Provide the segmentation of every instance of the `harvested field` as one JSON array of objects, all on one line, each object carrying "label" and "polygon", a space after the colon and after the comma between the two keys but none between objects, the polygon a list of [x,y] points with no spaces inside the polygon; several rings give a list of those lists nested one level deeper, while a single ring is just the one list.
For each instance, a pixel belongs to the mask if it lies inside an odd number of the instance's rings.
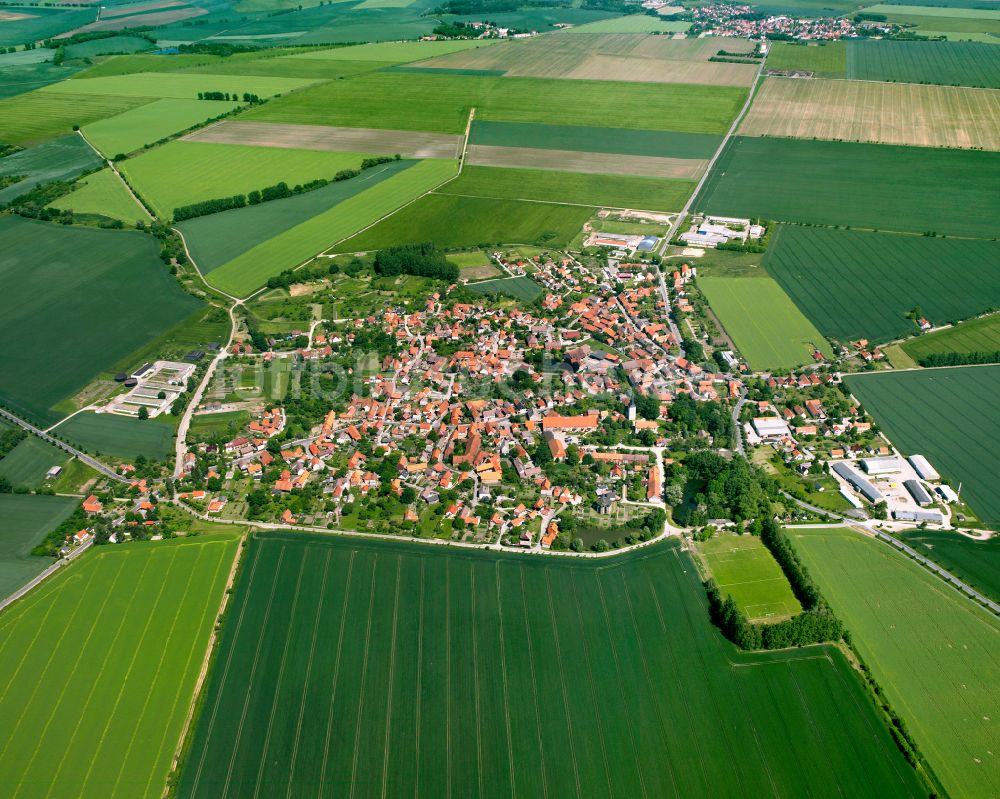
[{"label": "harvested field", "polygon": [[7,22],[27,19],[31,19],[35,15],[16,12],[4,11],[0,11],[0,22]]},{"label": "harvested field", "polygon": [[594,55],[588,58],[580,65],[561,77],[569,79],[614,80],[641,82],[696,84],[723,86],[751,86],[757,71],[757,65],[716,62],[694,62],[670,60],[640,59],[617,56]]},{"label": "harvested field", "polygon": [[111,6],[103,8],[101,15],[102,19],[107,18],[113,18],[171,8],[187,5],[186,0],[151,0],[151,2],[136,3],[119,6]]},{"label": "harvested field", "polygon": [[739,131],[740,135],[827,139],[934,147],[1000,150],[1000,91],[995,90],[908,84],[892,84],[863,81],[790,79],[771,77],[765,81]]},{"label": "harvested field", "polygon": [[127,154],[208,120],[226,113],[237,107],[237,103],[221,101],[161,99],[118,115],[89,124],[82,129],[89,141],[109,159],[120,153]]},{"label": "harvested field", "polygon": [[125,15],[93,22],[74,30],[73,33],[78,33],[96,31],[114,31],[141,26],[163,26],[168,24],[202,16],[208,13],[206,9],[189,6],[180,8],[175,8],[144,14]]},{"label": "harvested field", "polygon": [[516,147],[507,147],[483,145],[471,145],[468,149],[467,162],[472,165],[534,169],[545,169],[596,174],[613,174],[693,180],[697,180],[704,171],[708,161],[703,160],[634,156]]},{"label": "harvested field", "polygon": [[455,135],[365,128],[354,128],[226,120],[188,135],[185,140],[192,141],[251,145],[267,147],[348,152],[370,152],[398,154],[407,158],[437,158],[454,159],[460,155],[463,137]]}]

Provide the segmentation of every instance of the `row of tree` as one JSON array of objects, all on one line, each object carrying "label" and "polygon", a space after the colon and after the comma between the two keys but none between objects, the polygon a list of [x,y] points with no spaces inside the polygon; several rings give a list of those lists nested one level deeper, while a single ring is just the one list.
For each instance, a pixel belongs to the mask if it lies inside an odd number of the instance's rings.
[{"label": "row of tree", "polygon": [[917,359],[921,367],[930,367],[989,364],[1000,363],[1000,350],[993,351],[951,352],[932,353]]},{"label": "row of tree", "polygon": [[205,92],[198,92],[197,96],[199,100],[230,101],[238,101],[242,98],[243,103],[258,104],[262,102],[261,98],[255,93],[243,92],[241,96],[238,92],[207,91]]},{"label": "row of tree", "polygon": [[432,278],[447,281],[458,280],[459,268],[431,243],[422,243],[394,246],[379,251],[374,260],[374,269],[377,275],[392,276],[404,274]]}]

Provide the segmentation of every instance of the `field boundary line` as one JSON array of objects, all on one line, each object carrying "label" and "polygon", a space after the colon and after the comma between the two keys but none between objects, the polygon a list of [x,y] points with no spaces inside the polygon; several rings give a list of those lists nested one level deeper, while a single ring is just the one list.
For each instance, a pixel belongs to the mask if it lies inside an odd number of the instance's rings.
[{"label": "field boundary line", "polygon": [[578,761],[576,753],[575,737],[572,718],[572,713],[568,696],[564,663],[562,656],[561,645],[553,603],[549,570],[545,569],[546,596],[550,622],[553,629],[553,637],[559,670],[560,685],[569,740],[569,747],[577,796],[582,797]]},{"label": "field boundary line", "polygon": [[600,204],[577,203],[555,200],[541,200],[533,198],[513,197],[503,197],[481,194],[468,194],[444,191],[439,191],[440,187],[431,191],[431,193],[441,196],[458,197],[470,199],[483,199],[503,201],[508,201],[587,208],[604,209],[615,211],[634,211],[642,213],[672,215],[678,212],[664,209],[648,209]]},{"label": "field boundary line", "polygon": [[446,690],[445,694],[446,700],[446,797],[451,799],[452,769],[451,753],[452,749],[451,744],[452,735],[451,728],[451,640],[450,617],[450,560],[446,560],[445,565],[445,634]]},{"label": "field boundary line", "polygon": [[134,192],[126,180],[124,179],[115,166],[112,160],[107,158],[87,137],[81,127],[77,132],[86,144],[92,149],[111,171],[123,186],[136,205],[140,208],[150,221],[154,221],[158,218],[152,213]]},{"label": "field boundary line", "polygon": [[418,639],[416,680],[415,719],[415,772],[414,799],[419,799],[420,759],[421,702],[422,687],[423,653],[424,608],[425,576],[425,561],[421,559],[419,606]]},{"label": "field boundary line", "polygon": [[475,561],[469,560],[470,584],[470,614],[473,621],[472,626],[472,657],[474,665],[473,673],[476,719],[476,746],[477,778],[480,796],[485,796],[483,781],[482,732],[480,697],[480,690],[477,625],[476,620],[476,592]]},{"label": "field boundary line", "polygon": [[545,772],[544,751],[538,702],[538,690],[534,660],[533,647],[531,641],[531,627],[528,612],[528,604],[525,585],[524,568],[519,569],[522,605],[531,679],[532,694],[535,713],[536,731],[539,756],[539,767],[542,779],[543,797],[548,797],[547,777]]},{"label": "field boundary line", "polygon": [[367,673],[370,647],[372,622],[377,572],[378,553],[375,553],[373,560],[369,607],[366,628],[362,668],[360,678],[360,693],[358,705],[356,729],[351,778],[350,796],[353,798],[356,784],[358,755],[362,726]]},{"label": "field boundary line", "polygon": [[[503,625],[503,615],[502,610],[498,615],[498,626],[502,672],[502,682],[504,702],[504,710],[506,734],[508,749],[508,761],[511,784],[511,797],[516,797],[516,786],[509,705],[508,682],[505,641]],[[496,597],[498,610],[503,609],[502,601],[500,573],[501,560],[497,560],[495,570]]]},{"label": "field boundary line", "polygon": [[396,639],[398,612],[398,604],[400,589],[401,561],[403,556],[398,554],[397,559],[396,581],[393,610],[393,621],[391,635],[392,641],[390,653],[389,672],[389,682],[387,692],[388,701],[387,706],[386,723],[381,796],[387,797],[388,764],[389,763],[393,690],[395,673]]},{"label": "field boundary line", "polygon": [[290,799],[293,788],[293,781],[306,705],[306,700],[308,692],[319,629],[324,606],[330,565],[333,552],[331,548],[327,553],[322,579],[320,595],[316,612],[316,618],[314,622],[309,655],[306,671],[303,681],[303,687],[298,716],[295,735],[289,765],[288,787],[286,793],[286,799]]}]

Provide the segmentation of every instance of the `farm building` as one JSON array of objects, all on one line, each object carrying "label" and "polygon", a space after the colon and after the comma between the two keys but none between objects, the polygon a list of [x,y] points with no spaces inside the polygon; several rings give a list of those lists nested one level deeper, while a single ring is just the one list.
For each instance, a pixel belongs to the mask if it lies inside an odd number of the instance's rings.
[{"label": "farm building", "polygon": [[924,487],[919,481],[912,479],[904,480],[904,487],[918,505],[923,506],[932,505],[933,499]]},{"label": "farm building", "polygon": [[907,459],[921,479],[931,482],[936,482],[940,480],[940,475],[930,464],[924,456],[919,454],[914,454]]},{"label": "farm building", "polygon": [[870,475],[884,475],[897,473],[901,471],[901,464],[898,458],[891,457],[885,458],[874,458],[864,459],[860,462],[866,473]]},{"label": "farm building", "polygon": [[871,502],[875,503],[883,501],[884,497],[880,491],[871,483],[849,465],[843,462],[833,463],[831,468],[835,473],[849,484]]},{"label": "farm building", "polygon": [[752,422],[754,429],[762,439],[778,439],[790,435],[790,430],[786,422],[777,417],[756,417]]},{"label": "farm building", "polygon": [[937,492],[942,498],[946,502],[950,504],[956,503],[960,500],[958,494],[949,486],[944,484],[937,487]]},{"label": "farm building", "polygon": [[899,510],[894,510],[892,514],[893,518],[898,521],[924,522],[924,521],[938,524],[942,524],[944,521],[943,515],[938,511],[914,510],[901,509]]}]

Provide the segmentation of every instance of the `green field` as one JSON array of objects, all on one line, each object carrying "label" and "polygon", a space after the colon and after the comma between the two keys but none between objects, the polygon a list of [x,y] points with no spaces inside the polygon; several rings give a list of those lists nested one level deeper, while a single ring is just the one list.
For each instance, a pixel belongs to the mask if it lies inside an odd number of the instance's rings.
[{"label": "green field", "polygon": [[387,72],[361,75],[347,80],[335,81],[281,98],[249,112],[241,118],[268,121],[464,133],[471,107],[476,107],[476,119],[539,123],[578,118],[586,109],[614,108],[615,127],[718,134],[725,132],[747,95],[743,88],[602,81],[439,75]]},{"label": "green field", "polygon": [[905,454],[921,453],[928,457],[942,475],[950,479],[956,487],[963,482],[962,496],[985,522],[995,524],[1000,521],[1000,497],[996,490],[1000,475],[1000,455],[995,444],[1000,438],[1000,366],[970,366],[957,368],[933,369],[845,377],[845,383],[896,446]]},{"label": "green field", "polygon": [[0,715],[5,721],[0,736],[0,784],[19,787],[8,794],[24,797],[61,796],[128,799],[161,797],[239,540],[235,535],[214,535],[195,538],[100,547],[63,570],[0,616],[0,686]]},{"label": "green field", "polygon": [[578,204],[598,207],[637,208],[648,210],[676,210],[682,207],[694,188],[695,182],[681,180],[531,169],[521,169],[470,165],[464,168],[460,177],[446,186],[440,193],[448,194],[505,199],[518,199]]},{"label": "green field", "polygon": [[847,67],[847,54],[848,44],[839,41],[822,44],[803,44],[779,41],[771,43],[765,66],[770,70],[806,70],[815,72],[818,77],[841,78],[846,77]]},{"label": "green field", "polygon": [[24,178],[0,191],[0,205],[8,203],[25,194],[38,185],[58,180],[71,180],[85,171],[95,169],[101,165],[101,160],[79,136],[69,135],[7,156],[0,160],[0,176],[18,176]]},{"label": "green field", "polygon": [[146,222],[150,221],[150,217],[143,207],[136,202],[120,179],[108,168],[82,179],[75,190],[51,203],[51,208],[68,209],[78,213],[97,214],[120,220],[129,225],[133,225],[139,220]]},{"label": "green field", "polygon": [[74,125],[82,126],[126,111],[150,102],[150,98],[87,95],[81,94],[44,93],[38,90],[0,101],[0,140],[25,146],[39,143],[58,136],[72,135]]},{"label": "green field", "polygon": [[185,221],[178,226],[184,236],[192,257],[203,273],[211,272],[245,252],[331,209],[338,204],[414,165],[414,161],[403,160],[379,165],[367,170],[359,177],[329,184],[324,187],[292,197],[214,214]]},{"label": "green field", "polygon": [[995,5],[990,8],[963,8],[954,6],[936,7],[915,5],[879,4],[866,9],[865,12],[884,15],[890,22],[915,26],[917,35],[930,36],[946,35],[949,40],[975,39],[979,41],[996,41],[996,36],[1000,34],[1000,9]]},{"label": "green field", "polygon": [[421,60],[450,53],[494,45],[497,40],[443,40],[420,42],[384,42],[363,44],[358,46],[311,50],[290,57],[296,59],[345,60],[350,61],[371,61],[396,64]]},{"label": "green field", "polygon": [[[673,544],[662,544],[600,565],[303,535],[262,534],[251,542],[179,784],[177,796],[219,799],[252,794],[330,796],[613,796],[630,797],[926,796],[874,714],[874,708],[837,650],[829,647],[759,656],[740,655],[711,625],[693,562]],[[692,741],[716,742],[691,756]]]},{"label": "green field", "polygon": [[444,160],[424,160],[347,199],[328,210],[248,250],[209,274],[209,282],[221,290],[244,297],[265,283],[268,278],[301,263],[387,215],[451,177],[457,168],[455,162]]},{"label": "green field", "polygon": [[491,267],[493,263],[489,255],[481,250],[476,250],[469,252],[455,253],[451,253],[447,255],[448,260],[457,265],[460,269],[464,268]]},{"label": "green field", "polygon": [[92,40],[69,45],[65,49],[67,59],[85,59],[103,55],[135,53],[154,49],[154,45],[147,39],[137,36],[122,35],[109,38]]},{"label": "green field", "polygon": [[992,237],[996,232],[994,218],[1000,214],[1000,192],[995,191],[1000,178],[1000,153],[806,140],[734,137],[720,158],[695,203],[695,208],[719,215],[923,233],[928,230],[949,235]]},{"label": "green field", "polygon": [[534,148],[644,156],[696,159],[710,159],[721,144],[721,137],[709,134],[621,128],[490,121],[476,119],[471,128],[469,144],[480,145]]},{"label": "green field", "polygon": [[543,294],[543,288],[528,277],[510,277],[476,282],[466,285],[471,292],[479,294],[501,294],[530,303],[534,301]]},{"label": "green field", "polygon": [[76,78],[42,88],[39,93],[58,94],[76,94],[125,97],[166,98],[197,100],[198,92],[217,91],[241,94],[247,92],[266,97],[282,94],[307,86],[314,81],[307,79],[244,75],[216,75],[200,73],[140,73],[115,76],[87,78]]},{"label": "green field", "polygon": [[98,121],[84,127],[83,132],[96,147],[109,158],[122,153],[127,154],[174,134],[230,111],[237,106],[234,102],[162,99],[109,118]]},{"label": "green field", "polygon": [[148,460],[166,460],[173,454],[176,420],[167,415],[147,420],[115,415],[85,412],[76,415],[59,425],[53,433],[91,454],[110,457],[123,460],[133,460],[141,454]]},{"label": "green field", "polygon": [[23,486],[32,489],[38,488],[44,480],[47,472],[54,466],[61,466],[69,459],[69,455],[62,450],[30,434],[4,457],[0,460],[0,477],[6,477],[14,487]]},{"label": "green field", "polygon": [[722,532],[709,540],[699,544],[698,548],[722,593],[731,596],[751,621],[765,621],[790,617],[802,611],[801,605],[792,592],[790,584],[772,555],[757,537],[749,535],[738,536]]},{"label": "green field", "polygon": [[339,170],[360,168],[361,161],[372,154],[277,148],[185,141],[175,141],[122,163],[120,168],[135,189],[161,218],[170,218],[177,207],[215,198],[225,197],[260,189],[283,181],[292,186],[320,178],[331,179]]},{"label": "green field", "polygon": [[188,441],[203,441],[215,435],[234,437],[249,423],[251,418],[249,413],[245,411],[233,411],[198,415],[193,416],[188,432]]},{"label": "green field", "polygon": [[995,313],[988,316],[976,318],[952,328],[922,336],[907,342],[903,346],[904,352],[917,361],[926,356],[937,353],[1000,352],[1000,314]]},{"label": "green field", "polygon": [[[977,87],[1000,87],[1000,52],[989,44],[976,42],[860,41],[850,43],[847,53],[847,77],[852,79],[970,86]],[[1000,34],[1000,24],[996,30]]]},{"label": "green field", "polygon": [[645,15],[634,14],[632,15],[594,22],[569,29],[569,33],[590,34],[620,33],[624,34],[639,33],[671,33],[686,32],[691,26],[691,22],[687,21],[663,19]]},{"label": "green field", "polygon": [[545,203],[430,194],[369,229],[341,243],[336,249],[341,252],[373,250],[392,245],[430,241],[443,248],[461,248],[493,244],[537,244],[554,247],[565,246],[578,232],[594,210],[588,207],[556,205]]},{"label": "green field", "polygon": [[925,530],[912,530],[895,534],[910,546],[925,556],[941,565],[960,579],[996,601],[1000,601],[1000,536],[995,536],[988,540],[973,540],[963,535],[952,532]]},{"label": "green field", "polygon": [[142,233],[76,228],[4,216],[0,220],[0,278],[6,288],[0,299],[0,368],[5,378],[0,384],[0,397],[12,411],[49,424],[61,417],[52,406],[83,388],[94,376],[193,313],[202,303],[183,291],[160,260],[157,240]]},{"label": "green field", "polygon": [[885,544],[846,530],[794,530],[787,532],[828,602],[850,631],[857,648],[944,787],[953,796],[995,796],[1000,794],[1000,766],[992,753],[998,751],[1000,737],[992,721],[1000,711],[996,687],[1000,672],[995,653],[1000,643],[1000,621],[910,559]]},{"label": "green field", "polygon": [[[0,598],[6,598],[54,562],[48,558],[32,556],[30,551],[75,510],[78,500],[70,497],[20,494],[0,494]],[[0,631],[0,639],[7,647],[8,639]]]},{"label": "green field", "polygon": [[824,334],[844,341],[866,338],[880,343],[917,332],[913,321],[905,317],[916,306],[936,325],[971,317],[996,305],[1000,290],[1000,244],[991,241],[936,238],[782,225],[775,232],[763,264],[799,307]]},{"label": "green field", "polygon": [[30,8],[12,8],[11,11],[24,14],[26,18],[10,20],[0,23],[0,45],[5,46],[22,45],[26,42],[47,38],[93,21],[95,16],[92,9],[79,9],[32,7]]},{"label": "green field", "polygon": [[831,359],[833,351],[822,335],[792,302],[778,283],[766,277],[700,277],[698,284],[712,308],[743,355],[754,370],[789,368],[813,362],[813,351],[818,349]]}]

